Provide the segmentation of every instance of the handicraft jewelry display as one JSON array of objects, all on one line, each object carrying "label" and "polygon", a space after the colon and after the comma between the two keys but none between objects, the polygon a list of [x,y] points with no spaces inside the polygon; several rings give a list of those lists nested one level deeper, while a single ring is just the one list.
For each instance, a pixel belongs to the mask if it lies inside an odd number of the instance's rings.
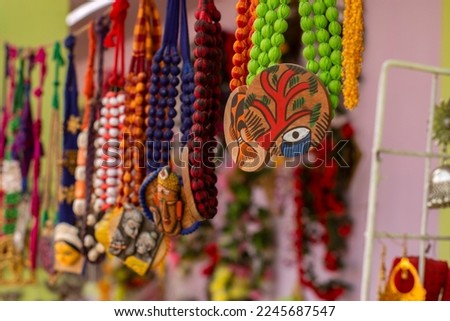
[{"label": "handicraft jewelry display", "polygon": [[[181,87],[182,91],[181,100],[181,116],[182,144],[189,138],[189,133],[191,129],[191,120],[194,84],[193,83],[193,70],[190,60],[185,2],[181,0],[181,31],[180,38],[181,58],[177,51],[180,4],[178,0],[168,2],[168,11],[169,17],[166,21],[164,37],[161,49],[155,55],[152,67],[152,84],[150,88],[150,104],[147,133],[150,146],[149,163],[149,174],[142,185],[140,193],[141,204],[147,217],[154,221],[157,228],[160,232],[170,236],[191,233],[199,227],[197,221],[202,220],[196,212],[195,207],[187,205],[186,195],[180,177],[169,167],[169,145],[173,135],[174,120],[177,113],[175,109],[177,92],[176,87],[179,83],[181,77]],[[183,63],[182,71],[178,66],[182,59]],[[159,90],[155,91],[160,84]]]},{"label": "handicraft jewelry display", "polygon": [[[336,1],[315,0],[312,4],[306,0],[299,1],[299,12],[301,17],[302,41],[306,46],[303,53],[307,61],[306,68],[291,64],[278,64],[281,58],[281,46],[284,42],[284,33],[287,29],[286,19],[291,10],[286,1],[260,1],[255,11],[256,15],[253,26],[252,44],[248,66],[247,86],[236,87],[231,94],[225,108],[224,124],[227,147],[233,159],[243,171],[258,171],[278,157],[290,158],[307,153],[313,147],[317,147],[325,136],[334,115],[334,110],[339,103],[341,65],[341,28],[338,18],[339,14],[336,8]],[[320,60],[316,62],[316,39]],[[242,38],[241,33],[236,33],[237,41]],[[232,80],[231,88],[235,87]],[[234,47],[240,51],[239,46]]]},{"label": "handicraft jewelry display", "polygon": [[153,1],[147,0],[141,0],[134,32],[133,55],[129,74],[126,80],[124,110],[120,110],[121,117],[124,116],[123,126],[121,130],[121,150],[123,158],[122,173],[122,179],[117,200],[118,206],[113,210],[114,222],[110,222],[111,239],[108,248],[109,253],[119,258],[130,268],[140,275],[144,275],[150,268],[159,264],[165,256],[168,250],[168,245],[163,234],[159,233],[153,223],[147,219],[137,206],[139,202],[139,190],[145,174],[144,140],[145,126],[144,118],[148,110],[148,96],[146,92],[149,86],[150,64],[153,55],[160,44],[159,13]]}]

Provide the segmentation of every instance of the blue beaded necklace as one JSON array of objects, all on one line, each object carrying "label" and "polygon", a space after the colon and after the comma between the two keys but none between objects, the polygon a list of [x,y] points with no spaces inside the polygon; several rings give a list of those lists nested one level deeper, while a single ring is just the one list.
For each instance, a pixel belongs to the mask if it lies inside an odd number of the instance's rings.
[{"label": "blue beaded necklace", "polygon": [[[144,181],[140,190],[140,201],[147,217],[153,222],[154,218],[146,200],[146,192],[149,185],[154,182],[162,169],[169,164],[170,156],[170,143],[174,135],[175,119],[177,115],[176,100],[179,94],[177,87],[180,83],[181,77],[181,92],[180,96],[181,104],[181,121],[180,125],[181,135],[181,143],[183,147],[188,141],[192,125],[193,104],[195,99],[194,94],[194,70],[191,62],[185,0],[168,0],[167,5],[167,14],[162,45],[154,56],[151,68],[149,109],[147,121],[148,127],[146,131],[148,156],[147,165],[148,176]],[[180,231],[180,235],[191,233],[198,228],[200,223],[196,222]],[[180,53],[177,48],[179,32],[180,34]],[[178,67],[182,61],[182,70]],[[183,183],[180,177],[180,184],[182,187]],[[181,15],[180,12],[180,1],[181,3]]]},{"label": "blue beaded necklace", "polygon": [[165,25],[165,30],[161,47],[156,53],[154,57],[151,69],[152,73],[151,80],[149,105],[150,103],[149,115],[147,121],[148,172],[151,173],[159,168],[168,164],[169,158],[169,146],[168,142],[173,138],[174,119],[177,114],[176,107],[176,98],[178,94],[176,87],[179,83],[180,68],[177,65],[182,61],[177,50],[177,44],[179,1],[169,0],[167,7],[167,17]]}]

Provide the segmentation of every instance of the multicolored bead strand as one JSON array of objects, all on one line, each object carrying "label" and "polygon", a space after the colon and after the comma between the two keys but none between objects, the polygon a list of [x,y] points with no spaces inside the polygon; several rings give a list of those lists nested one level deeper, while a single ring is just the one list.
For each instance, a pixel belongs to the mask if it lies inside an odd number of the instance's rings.
[{"label": "multicolored bead strand", "polygon": [[342,74],[344,106],[348,109],[353,109],[358,105],[359,97],[359,86],[358,79],[361,73],[362,59],[362,55],[364,50],[363,37],[364,30],[363,13],[363,7],[362,0],[345,0],[343,30]]},{"label": "multicolored bead strand", "polygon": [[94,66],[94,62],[96,46],[95,39],[94,22],[91,22],[88,29],[89,41],[89,49],[88,64],[84,80],[84,86],[85,106],[83,120],[81,127],[82,130],[79,135],[77,141],[78,148],[77,163],[77,167],[75,171],[75,199],[73,203],[73,212],[79,217],[86,215],[86,164],[87,160],[88,130],[88,125],[91,114],[91,106],[94,93],[94,84],[93,80]]},{"label": "multicolored bead strand", "polygon": [[119,136],[121,129],[121,120],[119,115],[125,112],[125,94],[109,91],[102,100],[102,107],[100,112],[99,127],[97,132],[98,136],[96,142],[96,159],[94,164],[97,169],[93,185],[96,198],[94,205],[94,213],[104,212],[113,207],[114,207],[118,193],[119,180],[121,175],[120,165],[119,140]]},{"label": "multicolored bead strand", "polygon": [[194,50],[195,60],[194,66],[195,72],[195,87],[194,94],[196,99],[194,103],[193,125],[191,131],[192,137],[187,144],[189,151],[189,164],[192,190],[197,210],[204,219],[212,219],[217,213],[217,195],[215,167],[212,161],[214,157],[213,150],[217,143],[215,137],[216,125],[220,103],[220,85],[221,79],[220,74],[222,54],[221,49],[221,38],[220,13],[216,8],[212,0],[200,0],[196,15],[195,29],[196,33],[194,42],[196,46]]},{"label": "multicolored bead strand", "polygon": [[97,138],[95,142],[96,152],[96,159],[94,163],[96,170],[93,184],[94,192],[96,196],[93,209],[95,214],[99,214],[106,211],[115,205],[118,194],[120,178],[122,177],[120,149],[120,143],[119,138],[125,118],[125,104],[126,94],[123,89],[125,84],[124,69],[125,62],[124,35],[125,21],[130,3],[126,0],[116,0],[113,4],[110,14],[111,24],[111,28],[103,43],[106,48],[114,47],[115,56],[113,75],[108,79],[110,89],[102,99],[102,107],[100,110],[100,116],[97,126]]},{"label": "multicolored bead strand", "polygon": [[92,203],[99,205],[100,201],[96,201],[94,185],[95,169],[94,163],[96,158],[96,147],[95,145],[97,132],[95,126],[99,112],[102,106],[103,78],[104,53],[105,51],[104,40],[109,30],[109,19],[105,16],[98,18],[95,24],[95,30],[98,46],[97,54],[98,58],[97,69],[97,87],[94,98],[90,101],[90,106],[87,129],[87,138],[85,174],[85,213],[87,214],[82,221],[82,231],[83,249],[89,262],[94,263],[99,263],[104,257],[105,250],[104,246],[95,240],[95,226],[101,217],[101,215],[97,215],[93,208]]},{"label": "multicolored bead strand", "polygon": [[[300,23],[302,31],[302,43],[306,46],[303,50],[303,55],[306,60],[306,68],[311,71],[317,74],[329,91],[331,104],[335,110],[339,104],[339,96],[341,92],[341,73],[342,55],[341,51],[342,45],[341,36],[341,26],[338,20],[339,16],[339,12],[336,6],[336,0],[314,0],[312,4],[307,0],[300,0],[299,5]],[[316,56],[320,56],[317,62]]]},{"label": "multicolored bead strand", "polygon": [[288,28],[288,24],[286,20],[290,13],[289,0],[260,0],[256,10],[256,18],[253,24],[255,30],[252,36],[252,41],[253,45],[250,54],[250,60],[248,64],[248,69],[249,73],[247,77],[247,85],[251,84],[255,76],[268,67],[275,64],[279,63],[282,55],[281,49],[281,45],[285,42],[284,33]]}]

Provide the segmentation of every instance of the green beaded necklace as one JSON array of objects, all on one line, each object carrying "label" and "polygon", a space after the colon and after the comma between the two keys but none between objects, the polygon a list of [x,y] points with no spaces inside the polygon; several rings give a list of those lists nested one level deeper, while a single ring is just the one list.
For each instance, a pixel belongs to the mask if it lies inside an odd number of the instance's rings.
[{"label": "green beaded necklace", "polygon": [[[339,95],[341,91],[341,81],[342,45],[341,32],[342,28],[338,20],[339,16],[339,12],[336,6],[336,0],[313,0],[312,4],[307,0],[300,0],[298,11],[300,15],[300,25],[303,32],[301,40],[305,47],[303,51],[303,55],[306,60],[306,68],[311,71],[317,74],[328,90],[330,94],[330,100],[333,108],[336,109],[339,104]],[[316,58],[318,53],[319,58],[317,62]]]},{"label": "green beaded necklace", "polygon": [[248,85],[252,82],[256,75],[268,67],[278,63],[282,56],[281,49],[281,45],[285,42],[284,33],[288,29],[288,24],[286,20],[290,13],[289,0],[261,0],[256,8],[256,18],[253,25],[255,30],[252,36],[252,41],[253,45],[250,54],[250,60],[248,64],[248,69],[249,73],[246,81]]}]

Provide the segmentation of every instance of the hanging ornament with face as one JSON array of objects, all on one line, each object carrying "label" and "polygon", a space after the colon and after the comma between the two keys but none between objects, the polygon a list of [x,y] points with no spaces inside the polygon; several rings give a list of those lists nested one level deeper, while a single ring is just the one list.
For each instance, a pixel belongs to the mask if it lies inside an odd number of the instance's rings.
[{"label": "hanging ornament with face", "polygon": [[255,171],[259,170],[269,163],[273,157],[281,156],[286,158],[290,158],[304,154],[312,147],[317,147],[325,136],[330,124],[331,117],[329,97],[326,88],[315,74],[297,65],[291,64],[278,64],[268,68],[256,76],[250,86],[242,86],[235,89],[231,94],[225,108],[224,124],[227,147],[233,159],[243,171]]},{"label": "hanging ornament with face", "polygon": [[197,212],[192,210],[191,206],[186,206],[186,199],[184,190],[180,184],[180,180],[177,174],[172,171],[168,165],[158,170],[152,175],[145,180],[141,188],[140,193],[141,204],[145,212],[154,222],[159,231],[169,236],[175,236],[181,234],[188,234],[195,230],[198,226],[198,222],[201,218]]},{"label": "hanging ornament with face", "polygon": [[54,269],[59,272],[66,272],[78,274],[82,273],[85,260],[81,253],[82,247],[82,242],[79,236],[78,229],[74,226],[65,222],[61,222],[56,225],[54,232],[54,242],[53,246],[54,252]]},{"label": "hanging ornament with face", "polygon": [[144,275],[150,268],[155,266],[161,262],[167,253],[168,249],[168,243],[163,234],[158,231],[154,223],[148,220],[139,209],[130,204],[126,204],[120,210],[120,218],[117,214],[112,214],[119,219],[113,219],[109,221],[108,242],[108,252],[122,260],[125,265],[140,275]]}]

